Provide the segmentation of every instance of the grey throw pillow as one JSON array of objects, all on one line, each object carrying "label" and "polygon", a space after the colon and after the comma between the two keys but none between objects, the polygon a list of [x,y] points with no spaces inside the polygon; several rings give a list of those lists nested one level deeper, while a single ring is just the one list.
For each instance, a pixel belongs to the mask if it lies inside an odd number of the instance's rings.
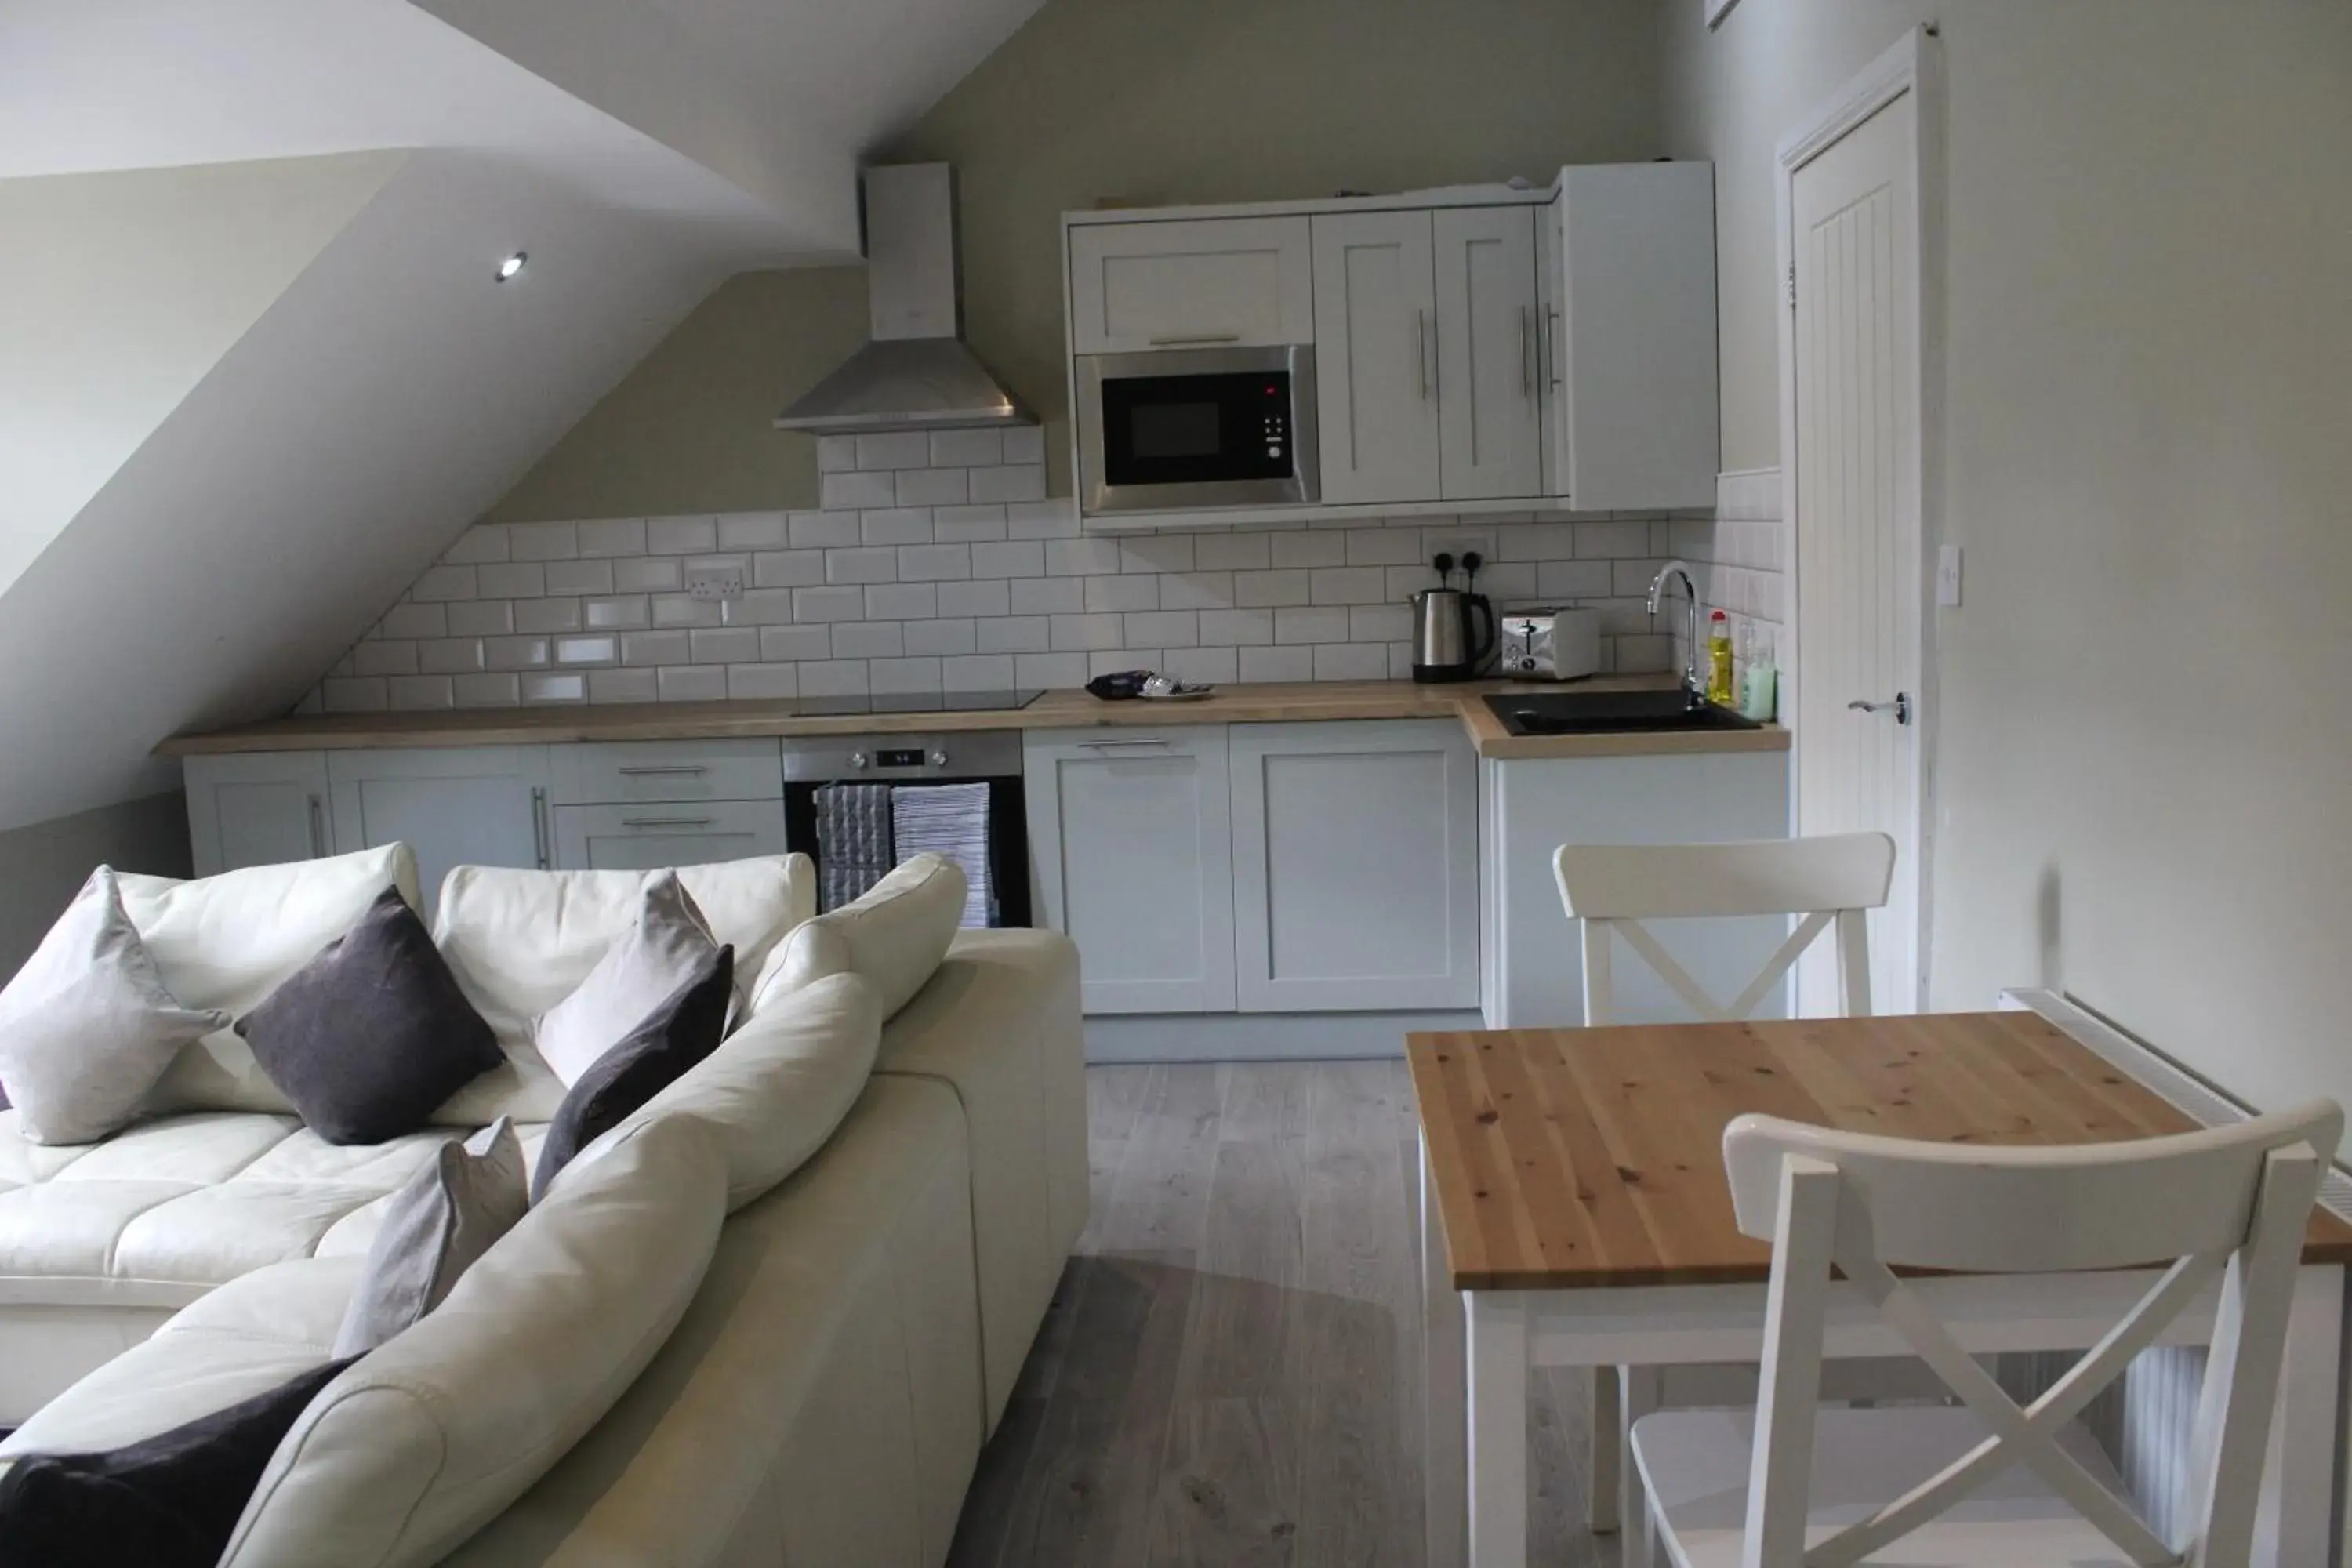
[{"label": "grey throw pillow", "polygon": [[579,1082],[593,1064],[677,991],[720,946],[675,871],[664,871],[646,882],[632,928],[617,938],[580,985],[538,1020],[533,1041],[542,1058],[567,1089]]},{"label": "grey throw pillow", "polygon": [[470,1005],[419,919],[395,887],[384,890],[351,931],[337,938],[236,1025],[266,1074],[320,1138],[338,1145],[382,1142],[423,1128],[436,1108],[473,1078],[505,1062],[490,1026]]},{"label": "grey throw pillow", "polygon": [[523,1215],[529,1206],[529,1170],[510,1118],[503,1118],[461,1143],[452,1139],[437,1151],[436,1159],[394,1195],[333,1345],[337,1359],[364,1355],[436,1309],[462,1275]]},{"label": "grey throw pillow", "polygon": [[45,1144],[85,1143],[103,1138],[128,1123],[181,1048],[229,1025],[225,1013],[185,1008],[167,990],[143,942],[124,910],[114,871],[103,865],[95,870],[20,972],[0,994],[0,1079],[26,1139]]}]

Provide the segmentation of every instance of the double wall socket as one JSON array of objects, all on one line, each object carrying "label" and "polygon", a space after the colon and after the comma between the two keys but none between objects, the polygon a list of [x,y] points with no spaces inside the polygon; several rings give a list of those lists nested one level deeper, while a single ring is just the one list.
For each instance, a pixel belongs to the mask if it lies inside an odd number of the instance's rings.
[{"label": "double wall socket", "polygon": [[686,591],[691,599],[701,601],[721,601],[740,599],[745,592],[745,571],[740,565],[689,566],[685,574]]}]

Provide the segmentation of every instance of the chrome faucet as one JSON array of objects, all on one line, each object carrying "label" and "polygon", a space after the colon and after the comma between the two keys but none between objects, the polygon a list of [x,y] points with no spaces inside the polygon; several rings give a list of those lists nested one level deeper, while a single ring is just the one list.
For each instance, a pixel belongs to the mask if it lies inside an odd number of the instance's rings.
[{"label": "chrome faucet", "polygon": [[1654,577],[1647,595],[1647,611],[1654,623],[1661,611],[1664,592],[1670,578],[1680,575],[1687,600],[1686,637],[1687,659],[1683,674],[1683,690],[1694,707],[1706,702],[1706,687],[1698,675],[1699,605],[1692,574],[1685,563],[1675,558],[1667,562]]}]

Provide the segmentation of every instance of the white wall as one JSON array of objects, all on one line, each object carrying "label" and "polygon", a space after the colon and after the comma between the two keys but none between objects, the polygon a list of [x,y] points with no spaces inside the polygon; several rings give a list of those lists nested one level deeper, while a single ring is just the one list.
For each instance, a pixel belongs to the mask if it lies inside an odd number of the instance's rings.
[{"label": "white wall", "polygon": [[[730,268],[674,225],[598,207],[544,178],[498,161],[446,153],[417,153],[227,353],[0,601],[0,829],[171,786],[176,771],[148,757],[153,743],[180,728],[260,718],[292,706],[317,676],[503,489]],[[495,263],[520,245],[531,250],[530,268],[513,285],[494,282]]]},{"label": "white wall", "polygon": [[1671,150],[1718,161],[1726,468],[1777,462],[1771,168],[1774,143],[1913,21],[1940,11],[1949,100],[1948,539],[1967,549],[1967,605],[1937,617],[1945,695],[1932,1001],[1942,1009],[1986,1006],[2002,984],[2056,984],[2242,1096],[2269,1106],[2323,1092],[2352,1102],[2352,885],[2342,835],[2352,808],[2352,730],[2334,711],[2352,660],[2352,7],[2278,0],[1984,0],[1966,5],[1743,0],[1717,34],[1704,30],[1695,0],[1661,8]]},{"label": "white wall", "polygon": [[401,165],[402,153],[380,153],[91,174],[0,180],[0,591],[16,579]]}]

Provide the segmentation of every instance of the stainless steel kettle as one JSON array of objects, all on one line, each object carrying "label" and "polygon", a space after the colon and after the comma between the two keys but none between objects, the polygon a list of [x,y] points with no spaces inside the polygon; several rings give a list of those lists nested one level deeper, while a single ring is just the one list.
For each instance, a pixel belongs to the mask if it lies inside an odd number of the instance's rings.
[{"label": "stainless steel kettle", "polygon": [[1484,595],[1447,586],[1421,591],[1410,595],[1414,613],[1412,679],[1423,684],[1473,679],[1496,647],[1496,622],[1490,601]]}]

